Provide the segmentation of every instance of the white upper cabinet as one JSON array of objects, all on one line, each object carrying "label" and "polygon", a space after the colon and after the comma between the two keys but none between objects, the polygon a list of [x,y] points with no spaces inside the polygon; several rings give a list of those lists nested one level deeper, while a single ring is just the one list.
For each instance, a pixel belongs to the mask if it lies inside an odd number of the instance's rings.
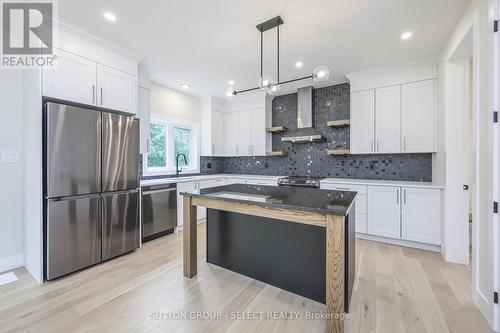
[{"label": "white upper cabinet", "polygon": [[393,153],[402,151],[400,142],[401,134],[401,86],[397,85],[378,89],[375,90],[375,132],[376,136],[375,145],[375,151],[379,153]]},{"label": "white upper cabinet", "polygon": [[137,77],[133,75],[99,64],[98,63],[97,68],[98,105],[110,109],[118,110],[130,113],[136,113],[137,111],[136,93],[137,89]]},{"label": "white upper cabinet", "polygon": [[144,154],[149,152],[150,130],[149,128],[150,124],[150,90],[145,88],[139,87],[138,94],[138,115],[137,115],[140,119],[140,152]]},{"label": "white upper cabinet", "polygon": [[426,80],[402,85],[402,151],[410,153],[427,152],[435,152],[435,104],[435,84],[434,80]]},{"label": "white upper cabinet", "polygon": [[402,239],[430,244],[441,245],[441,191],[438,189],[403,188],[402,203]]},{"label": "white upper cabinet", "polygon": [[363,91],[353,92],[351,95],[351,120],[350,145],[351,153],[355,154],[372,153],[374,150],[374,118],[375,96],[374,90],[367,90]]},{"label": "white upper cabinet", "polygon": [[266,111],[265,107],[255,109],[251,110],[251,151],[250,155],[255,156],[262,156],[266,155]]},{"label": "white upper cabinet", "polygon": [[368,220],[368,233],[374,235],[392,238],[400,238],[400,187],[368,186],[368,208],[367,212]]},{"label": "white upper cabinet", "polygon": [[213,110],[212,115],[212,139],[211,156],[224,156],[225,151],[224,134],[224,114],[221,112]]},{"label": "white upper cabinet", "polygon": [[378,153],[428,153],[435,152],[436,103],[435,82],[437,75],[437,66],[433,64],[414,64],[391,69],[376,70],[362,73],[353,73],[345,75],[350,79],[351,93],[351,154]]},{"label": "white upper cabinet", "polygon": [[237,141],[238,145],[237,154],[240,156],[250,156],[252,148],[252,119],[250,110],[243,111],[237,112],[238,116],[238,123],[237,130],[238,128],[237,137]]},{"label": "white upper cabinet", "polygon": [[238,135],[239,137],[238,128],[238,124],[239,116],[237,112],[233,112],[224,114],[224,126],[225,148],[225,156],[238,156],[239,149],[238,144],[239,144]]},{"label": "white upper cabinet", "polygon": [[42,95],[67,101],[108,108],[133,114],[137,114],[138,104],[138,89],[137,79],[138,69],[137,62],[111,50],[97,45],[89,40],[79,37],[62,29],[58,28],[58,41],[54,47],[54,51],[57,57],[53,68],[44,68],[42,76]]},{"label": "white upper cabinet", "polygon": [[90,60],[59,49],[53,49],[57,57],[57,67],[52,68],[44,67],[43,72],[42,84],[43,88],[43,95],[47,97],[51,97],[74,102],[86,104],[96,104],[96,63]]}]

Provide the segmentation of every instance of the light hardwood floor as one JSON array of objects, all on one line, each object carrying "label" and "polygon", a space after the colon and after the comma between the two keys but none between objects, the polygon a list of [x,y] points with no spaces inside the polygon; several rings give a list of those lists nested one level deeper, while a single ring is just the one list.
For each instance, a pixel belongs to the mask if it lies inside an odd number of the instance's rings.
[{"label": "light hardwood floor", "polygon": [[[170,318],[152,319],[153,314],[190,313],[197,311],[220,311],[230,316],[233,311],[247,312],[298,311],[304,317],[306,312],[319,313],[324,310],[324,305],[215,266],[205,263],[205,225],[198,227],[198,275],[190,281],[182,276],[182,234],[172,235],[149,243],[133,253],[41,286],[37,284],[24,269],[15,270],[20,280],[0,287],[0,332],[226,332],[322,332],[326,328],[323,320],[269,320],[259,319],[233,320],[229,317],[216,320],[182,320]],[[466,266],[445,264],[438,254],[365,241],[357,239],[357,273],[351,307],[351,318],[346,321],[346,332],[490,332],[488,325],[471,300],[471,274]]]}]

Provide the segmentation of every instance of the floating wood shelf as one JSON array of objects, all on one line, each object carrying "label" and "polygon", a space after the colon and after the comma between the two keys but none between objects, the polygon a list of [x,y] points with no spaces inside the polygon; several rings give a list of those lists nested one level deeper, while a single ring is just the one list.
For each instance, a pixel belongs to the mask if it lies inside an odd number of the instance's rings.
[{"label": "floating wood shelf", "polygon": [[287,128],[283,126],[278,126],[274,127],[266,128],[266,132],[274,133],[278,133],[287,131]]},{"label": "floating wood shelf", "polygon": [[330,155],[350,155],[350,150],[348,149],[330,149],[332,150],[327,150],[327,154]]},{"label": "floating wood shelf", "polygon": [[343,119],[345,120],[341,120],[329,121],[327,122],[327,126],[332,127],[345,127],[350,126],[350,119]]},{"label": "floating wood shelf", "polygon": [[287,152],[281,151],[270,151],[272,152],[267,152],[266,155],[269,156],[287,156],[288,154]]}]

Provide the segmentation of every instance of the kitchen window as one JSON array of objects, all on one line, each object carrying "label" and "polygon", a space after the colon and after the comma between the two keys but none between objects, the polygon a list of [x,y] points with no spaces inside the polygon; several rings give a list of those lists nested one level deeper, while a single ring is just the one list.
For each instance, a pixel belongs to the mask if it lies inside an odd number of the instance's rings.
[{"label": "kitchen window", "polygon": [[186,156],[187,164],[183,158],[179,158],[179,167],[182,167],[183,172],[199,172],[198,162],[199,158],[199,154],[198,133],[199,125],[174,121],[156,120],[150,121],[150,143],[149,152],[147,156],[147,174],[151,175],[160,174],[168,174],[175,173],[176,163],[176,157],[180,152]]}]

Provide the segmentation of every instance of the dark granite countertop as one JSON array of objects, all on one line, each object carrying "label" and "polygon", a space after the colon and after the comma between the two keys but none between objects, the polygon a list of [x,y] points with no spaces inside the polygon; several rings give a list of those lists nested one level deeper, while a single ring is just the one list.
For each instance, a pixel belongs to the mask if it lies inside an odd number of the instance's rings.
[{"label": "dark granite countertop", "polygon": [[198,190],[194,190],[181,193],[183,195],[197,197],[202,197],[211,199],[224,201],[258,205],[268,208],[281,208],[325,214],[346,216],[351,208],[357,192],[343,191],[324,190],[316,188],[281,186],[248,185],[242,184],[233,184],[231,185],[221,186]]}]

